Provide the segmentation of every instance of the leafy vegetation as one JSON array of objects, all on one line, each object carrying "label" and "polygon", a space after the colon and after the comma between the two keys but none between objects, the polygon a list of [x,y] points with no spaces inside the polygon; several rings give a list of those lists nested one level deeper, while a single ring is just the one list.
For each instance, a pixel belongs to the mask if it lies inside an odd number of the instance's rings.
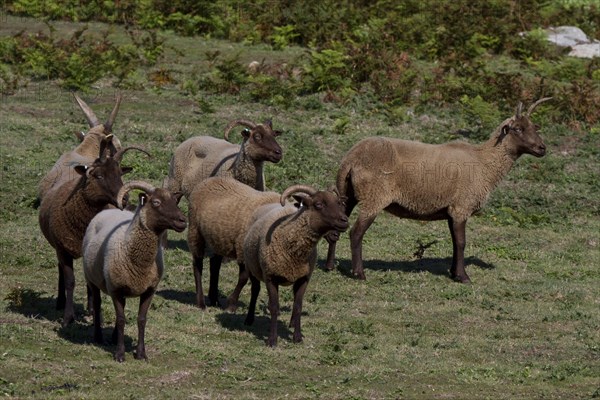
[{"label": "leafy vegetation", "polygon": [[[572,60],[544,42],[538,29],[551,23],[574,23],[597,38],[597,6],[587,1],[489,1],[490,9],[464,7],[475,2],[402,1],[215,2],[157,1],[90,2],[21,0],[4,2],[11,14],[0,15],[0,222],[0,394],[10,398],[332,398],[589,399],[599,396],[600,357],[599,260],[600,126],[598,122],[598,60]],[[492,195],[482,213],[468,223],[467,267],[474,284],[456,285],[447,277],[452,247],[446,223],[407,221],[381,215],[364,238],[366,282],[351,279],[348,234],[341,235],[336,272],[315,271],[305,297],[303,321],[304,343],[294,346],[288,326],[292,296],[289,288],[281,288],[280,347],[265,349],[269,318],[264,290],[260,293],[255,326],[243,325],[250,292],[246,287],[235,315],[214,307],[203,313],[194,308],[194,283],[184,234],[170,234],[170,249],[165,253],[166,272],[150,309],[146,339],[149,362],[137,362],[132,356],[136,334],[137,299],[126,307],[126,363],[112,361],[113,345],[93,345],[91,321],[84,311],[85,290],[80,261],[76,261],[76,324],[60,328],[61,313],[55,310],[57,276],[54,253],[40,233],[34,204],[39,180],[61,153],[77,144],[72,133],[86,128],[85,121],[67,89],[85,89],[81,94],[102,120],[112,108],[117,90],[125,96],[114,130],[124,145],[141,145],[152,153],[152,159],[128,153],[123,161],[135,169],[126,179],[143,179],[160,186],[174,148],[190,136],[205,134],[220,137],[227,122],[238,117],[259,121],[272,118],[285,154],[281,164],[266,166],[267,187],[279,191],[296,182],[330,187],[342,156],[357,140],[376,134],[437,143],[455,139],[478,142],[513,111],[518,100],[527,103],[543,94],[556,96],[533,115],[549,150],[545,158],[522,157]],[[221,272],[222,301],[236,284],[237,266],[228,262]],[[104,297],[105,337],[115,315],[110,300]],[[319,246],[320,266],[327,248]]]}]

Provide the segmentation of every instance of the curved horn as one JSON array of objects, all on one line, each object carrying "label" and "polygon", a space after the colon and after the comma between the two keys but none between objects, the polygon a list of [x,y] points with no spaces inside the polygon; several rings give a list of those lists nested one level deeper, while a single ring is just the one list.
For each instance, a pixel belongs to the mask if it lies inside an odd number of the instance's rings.
[{"label": "curved horn", "polygon": [[519,102],[517,106],[515,114],[516,118],[520,118],[522,114],[522,110],[523,104],[522,102]]},{"label": "curved horn", "polygon": [[123,208],[123,199],[126,194],[130,191],[134,189],[138,189],[150,194],[156,189],[152,185],[146,182],[142,181],[131,181],[124,184],[119,191],[117,195],[117,203],[122,210]]},{"label": "curved horn", "polygon": [[526,115],[529,116],[531,116],[530,115],[538,105],[546,101],[548,101],[552,99],[552,97],[544,97],[546,98],[542,98],[533,103],[528,109]]},{"label": "curved horn", "polygon": [[121,162],[124,154],[126,152],[129,150],[137,150],[142,152],[148,156],[148,157],[152,157],[151,156],[148,152],[141,148],[136,146],[128,146],[130,147],[123,148],[119,150],[114,154],[113,159],[119,163]]},{"label": "curved horn", "polygon": [[228,137],[229,133],[234,127],[238,125],[242,125],[252,129],[256,128],[257,124],[254,123],[248,120],[240,119],[232,121],[228,124],[224,132],[224,139],[228,141],[230,141]]},{"label": "curved horn", "polygon": [[89,106],[76,94],[74,92],[73,95],[79,106],[83,112],[87,120],[90,127],[91,128],[92,128],[100,124],[96,116]]},{"label": "curved horn", "polygon": [[112,130],[112,126],[116,117],[122,98],[123,97],[119,94],[116,98],[116,103],[107,121],[104,125],[106,131],[111,132]]},{"label": "curved horn", "polygon": [[297,184],[289,187],[281,194],[280,201],[281,205],[284,206],[287,198],[296,193],[299,192],[305,193],[311,196],[312,196],[317,193],[316,189],[310,186],[306,185]]}]

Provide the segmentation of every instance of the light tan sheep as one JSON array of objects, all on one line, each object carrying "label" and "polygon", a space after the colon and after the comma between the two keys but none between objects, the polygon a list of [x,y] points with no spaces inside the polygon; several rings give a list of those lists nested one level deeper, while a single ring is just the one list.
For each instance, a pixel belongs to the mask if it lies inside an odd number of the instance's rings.
[{"label": "light tan sheep", "polygon": [[[280,199],[282,207],[275,207],[271,205],[265,205],[254,214],[255,220],[250,227],[244,240],[243,249],[243,258],[252,283],[250,304],[245,323],[249,325],[254,322],[256,303],[260,288],[260,281],[265,282],[268,294],[268,308],[271,316],[270,331],[267,344],[272,347],[277,344],[277,320],[279,313],[279,300],[278,291],[280,285],[293,285],[294,301],[290,325],[294,327],[293,342],[301,342],[303,338],[301,331],[301,317],[303,297],[316,263],[317,255],[317,244],[320,238],[332,230],[343,232],[348,228],[348,219],[345,213],[344,197],[340,197],[336,191],[318,191],[310,186],[294,185],[283,192]],[[295,198],[301,204],[299,208],[285,204],[286,199],[299,193],[303,195]]]},{"label": "light tan sheep", "polygon": [[[273,130],[271,120],[259,125],[247,120],[235,120],[228,124],[224,134],[225,140],[207,136],[200,136],[189,138],[177,147],[170,163],[169,175],[164,186],[172,191],[182,191],[186,198],[190,195],[195,186],[209,177],[216,176],[230,176],[258,190],[265,191],[264,182],[263,165],[265,161],[276,163],[282,159],[282,150],[275,138],[282,132]],[[234,127],[240,125],[248,127],[242,131],[243,141],[241,145],[234,144],[227,142],[229,133]]]},{"label": "light tan sheep", "polygon": [[212,254],[210,261],[210,282],[208,296],[210,305],[218,306],[218,283],[221,263],[224,257],[236,260],[240,268],[240,272],[238,284],[232,295],[228,299],[227,305],[230,312],[235,310],[240,291],[247,282],[248,277],[243,264],[242,248],[245,235],[254,212],[261,206],[265,204],[276,204],[280,209],[279,202],[280,197],[279,193],[258,191],[230,177],[213,177],[205,180],[195,187],[189,198],[189,212],[188,245],[193,257],[193,264],[196,289],[196,305],[202,309],[206,308],[202,282],[203,258],[208,249]]},{"label": "light tan sheep", "polygon": [[[461,282],[470,282],[464,266],[465,229],[468,218],[483,207],[491,192],[510,170],[516,160],[523,154],[531,154],[540,158],[546,153],[546,147],[537,131],[539,127],[530,120],[530,115],[537,106],[550,98],[543,98],[532,104],[526,113],[522,113],[522,103],[517,107],[516,114],[502,122],[495,130],[488,141],[478,145],[461,142],[453,142],[437,145],[383,137],[369,137],[355,144],[342,159],[337,178],[337,187],[341,194],[347,196],[346,215],[350,215],[355,206],[359,205],[359,214],[350,232],[353,275],[365,280],[362,257],[362,241],[364,234],[380,212],[384,210],[398,217],[422,220],[448,220],[453,244],[453,257],[450,273],[452,278]],[[326,267],[332,269],[334,264],[335,242],[331,242]]]},{"label": "light tan sheep", "polygon": [[124,347],[125,303],[127,297],[141,297],[138,315],[138,340],[135,359],[147,359],[144,340],[147,311],[164,270],[162,249],[159,243],[160,235],[169,228],[181,233],[186,227],[186,220],[177,205],[181,196],[140,181],[135,181],[124,184],[117,196],[117,203],[122,205],[125,194],[134,189],[140,189],[139,204],[135,213],[115,209],[105,210],[94,217],[87,228],[83,242],[83,263],[85,277],[93,295],[94,325],[94,338],[97,343],[103,343],[101,313],[101,291],[110,295],[115,307],[116,321],[112,340],[118,345],[114,358],[120,362],[124,361]]},{"label": "light tan sheep", "polygon": [[[42,179],[39,184],[38,191],[38,199],[40,202],[48,191],[55,186],[59,186],[66,181],[78,179],[79,175],[73,172],[73,166],[91,164],[98,156],[102,142],[108,135],[112,135],[112,128],[122,99],[120,95],[116,99],[116,103],[106,123],[101,124],[96,116],[89,106],[78,96],[74,94],[75,100],[83,112],[90,127],[90,129],[87,134],[82,133],[76,134],[81,143],[73,150],[65,153],[58,159],[52,168]],[[121,148],[120,141],[113,135],[110,144],[111,155]]]}]

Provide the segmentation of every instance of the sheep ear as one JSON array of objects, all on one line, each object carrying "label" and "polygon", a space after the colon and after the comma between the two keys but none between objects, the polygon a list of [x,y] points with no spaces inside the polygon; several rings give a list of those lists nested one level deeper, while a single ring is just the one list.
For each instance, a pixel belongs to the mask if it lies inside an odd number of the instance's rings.
[{"label": "sheep ear", "polygon": [[126,174],[132,171],[133,169],[133,167],[121,166],[121,168],[122,174]]},{"label": "sheep ear", "polygon": [[272,128],[272,121],[273,120],[269,119],[267,120],[262,124],[266,126],[268,126],[271,130]]},{"label": "sheep ear", "polygon": [[141,194],[140,192],[138,199],[139,197],[139,204],[140,206],[144,206],[146,203],[148,198],[147,194],[142,192]]},{"label": "sheep ear", "polygon": [[86,165],[76,165],[74,168],[77,173],[82,176],[85,176],[87,172],[89,167]]},{"label": "sheep ear", "polygon": [[241,133],[244,138],[248,139],[250,135],[251,131],[249,130],[251,129],[245,128]]},{"label": "sheep ear", "polygon": [[299,206],[305,205],[303,206],[309,207],[313,204],[313,200],[309,195],[296,193],[298,194],[293,194],[292,197],[301,205]]},{"label": "sheep ear", "polygon": [[283,132],[279,130],[274,130],[273,132],[273,136],[277,136],[276,137],[281,135]]}]

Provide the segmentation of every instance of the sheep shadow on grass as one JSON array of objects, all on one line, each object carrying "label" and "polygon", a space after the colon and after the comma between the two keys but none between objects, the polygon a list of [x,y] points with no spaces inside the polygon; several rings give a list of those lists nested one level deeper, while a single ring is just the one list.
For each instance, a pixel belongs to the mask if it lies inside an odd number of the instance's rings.
[{"label": "sheep shadow on grass", "polygon": [[[246,317],[246,313],[235,313],[223,312],[216,315],[215,320],[223,327],[231,331],[243,331],[251,333],[258,339],[266,344],[269,334],[271,317],[265,314],[261,311],[261,307],[257,306],[257,311],[253,325],[248,326],[244,324]],[[278,339],[292,342],[292,332],[287,324],[291,315],[291,310],[287,307],[282,307],[280,311],[282,312],[277,323]]]},{"label": "sheep shadow on grass", "polygon": [[[196,296],[195,292],[188,291],[184,291],[168,289],[165,289],[156,291],[156,295],[160,296],[167,300],[171,300],[176,301],[183,304],[194,305],[196,304]],[[217,307],[224,309],[227,305],[227,295],[220,291],[219,292],[219,298],[218,296],[219,306]],[[211,306],[209,301],[208,296],[204,296],[207,307],[211,307],[216,308],[216,306]],[[247,307],[246,303],[238,300],[238,308]],[[248,287],[251,285],[247,285]]]},{"label": "sheep shadow on grass", "polygon": [[[8,300],[7,310],[13,312],[21,314],[27,318],[48,320],[49,321],[61,321],[63,316],[63,310],[56,310],[56,298],[51,296],[47,297],[41,292],[27,288],[17,288],[10,291],[5,298]],[[80,315],[84,314],[84,308],[80,305],[75,305],[75,311],[76,315]]]},{"label": "sheep shadow on grass", "polygon": [[[424,272],[428,272],[434,275],[446,276],[450,277],[449,270],[453,260],[450,256],[445,258],[424,258],[413,260],[384,261],[380,260],[364,260],[363,264],[365,271],[369,270],[378,271],[401,271],[411,273]],[[465,267],[471,266],[475,266],[482,269],[496,269],[495,265],[486,262],[476,257],[465,257]],[[347,259],[339,259],[337,269],[341,274],[349,277],[353,277],[351,260]]]},{"label": "sheep shadow on grass", "polygon": [[[112,336],[114,326],[112,325],[113,321],[104,321],[102,331],[104,342],[101,344],[94,342],[93,335],[94,326],[90,316],[89,321],[76,321],[65,327],[58,328],[58,333],[60,337],[71,342],[72,343],[80,345],[93,345],[111,354],[113,354],[116,350],[116,343],[113,343]],[[130,336],[125,335],[124,341],[125,345],[125,353],[133,356],[133,351],[135,348],[133,340]]]}]

